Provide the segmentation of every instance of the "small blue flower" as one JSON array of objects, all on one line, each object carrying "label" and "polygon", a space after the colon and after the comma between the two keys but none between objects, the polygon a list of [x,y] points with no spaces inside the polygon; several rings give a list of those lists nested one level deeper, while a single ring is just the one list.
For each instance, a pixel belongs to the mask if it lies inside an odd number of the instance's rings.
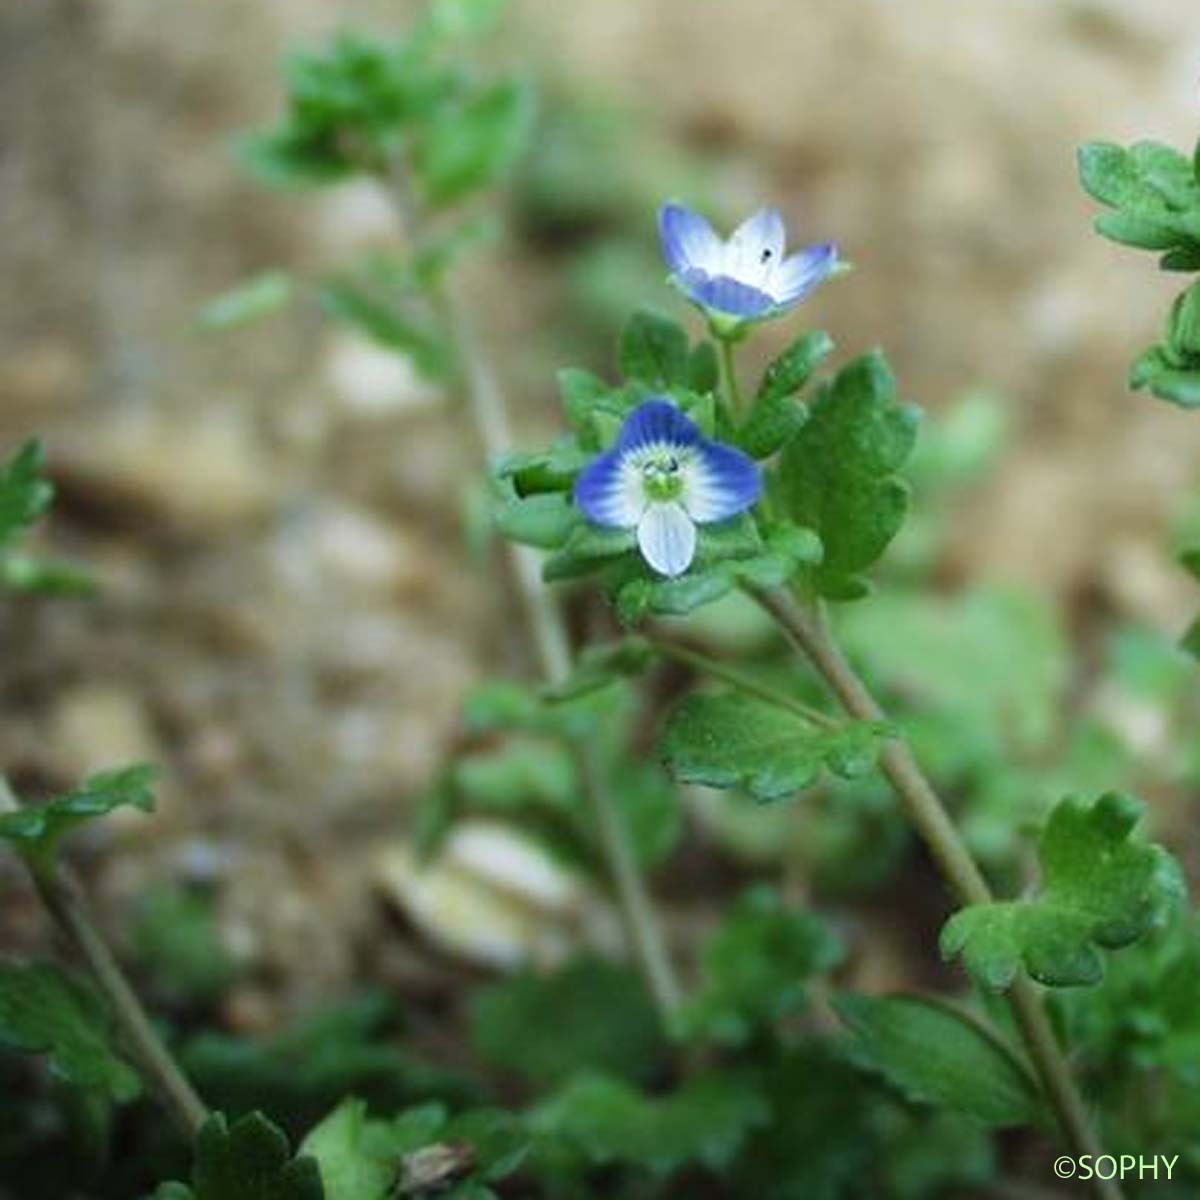
[{"label": "small blue flower", "polygon": [[658,573],[672,578],[688,570],[696,549],[696,525],[725,520],[750,508],[760,497],[762,484],[758,465],[735,448],[708,440],[684,413],[665,398],[651,397],[628,416],[613,448],[600,456],[581,473],[575,485],[575,499],[588,521],[608,528],[636,529],[638,546],[646,562]]},{"label": "small blue flower", "polygon": [[703,217],[679,204],[664,204],[659,213],[659,229],[664,257],[671,271],[672,282],[719,324],[731,331],[746,323],[767,319],[788,311],[812,292],[838,265],[838,252],[834,244],[816,244],[785,258],[785,226],[777,209],[764,208],[743,222],[727,241],[722,241]]}]

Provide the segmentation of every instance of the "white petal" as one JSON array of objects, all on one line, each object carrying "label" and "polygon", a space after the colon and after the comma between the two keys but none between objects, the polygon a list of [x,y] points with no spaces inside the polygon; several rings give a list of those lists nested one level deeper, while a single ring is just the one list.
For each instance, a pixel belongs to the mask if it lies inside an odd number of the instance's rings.
[{"label": "white petal", "polygon": [[772,208],[763,208],[744,222],[734,231],[725,248],[724,274],[765,292],[776,267],[783,258],[785,243],[785,227],[780,213]]},{"label": "white petal", "polygon": [[637,536],[640,551],[647,562],[657,573],[674,578],[686,571],[694,556],[696,544],[696,531],[693,522],[679,502],[651,503],[638,523]]}]

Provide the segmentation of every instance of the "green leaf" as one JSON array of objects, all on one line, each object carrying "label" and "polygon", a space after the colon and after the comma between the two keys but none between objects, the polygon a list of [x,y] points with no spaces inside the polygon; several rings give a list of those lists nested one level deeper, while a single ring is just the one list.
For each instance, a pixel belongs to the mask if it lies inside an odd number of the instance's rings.
[{"label": "green leaf", "polygon": [[396,303],[379,299],[354,283],[328,281],[320,286],[319,298],[322,309],[326,315],[353,327],[376,343],[410,357],[419,371],[432,378],[441,378],[448,369],[449,351],[441,335],[425,324],[404,314]]},{"label": "green leaf", "polygon": [[720,788],[742,787],[760,801],[778,800],[811,786],[825,770],[849,779],[866,773],[874,764],[878,742],[889,735],[888,727],[872,723],[851,723],[826,729],[783,707],[733,692],[691,694],[671,712],[659,749],[668,768],[680,781]]},{"label": "green leaf", "polygon": [[1164,921],[1181,899],[1185,890],[1178,865],[1162,847],[1130,837],[1142,807],[1129,796],[1109,792],[1090,804],[1078,798],[1066,798],[1054,808],[1037,848],[1043,878],[1039,894],[1031,899],[970,906],[953,916],[943,929],[939,945],[946,959],[961,954],[968,970],[984,987],[1006,989],[1022,966],[1038,981],[1054,986],[1093,985],[1104,976],[1100,949],[1115,950],[1133,943]]},{"label": "green leaf", "polygon": [[620,679],[633,677],[644,673],[656,659],[657,655],[652,643],[642,637],[630,636],[619,640],[586,647],[578,658],[568,678],[544,693],[551,701],[572,699],[607,686]]},{"label": "green leaf", "polygon": [[674,1031],[684,1038],[703,1038],[734,1046],[744,1044],[758,1031],[808,1006],[807,984],[814,976],[835,967],[842,957],[842,947],[819,920],[805,912],[786,909],[775,889],[760,884],[741,895],[703,950],[700,987],[674,1016]]},{"label": "green leaf", "polygon": [[655,1008],[638,978],[626,969],[593,959],[580,959],[548,974],[525,970],[475,994],[470,1009],[471,1041],[480,1057],[491,1066],[514,1073],[538,1088],[562,1084],[581,1069],[605,1069],[622,1078],[643,1081],[653,1077],[663,1062],[666,1048]]},{"label": "green leaf", "polygon": [[816,532],[824,548],[824,559],[811,575],[818,592],[833,599],[851,599],[868,590],[861,573],[878,559],[902,525],[907,508],[908,488],[896,474],[914,448],[918,413],[897,403],[893,378],[881,354],[873,353],[852,361],[824,388],[810,408],[809,418],[785,447],[780,462],[777,481],[780,500],[793,521]]},{"label": "green leaf", "polygon": [[513,164],[524,148],[532,125],[534,109],[532,90],[522,81],[504,81],[488,88],[459,103],[441,107],[432,115],[415,148],[414,165],[423,190],[429,202],[436,206],[446,205],[493,183]]},{"label": "green leaf", "polygon": [[599,1167],[622,1163],[636,1165],[662,1177],[690,1163],[700,1163],[717,1170],[731,1162],[751,1130],[766,1123],[770,1111],[751,1081],[738,1076],[710,1073],[685,1085],[680,1091],[653,1100],[610,1076],[589,1073],[576,1076],[562,1092],[540,1105],[530,1116],[533,1132],[579,1156],[583,1163]]},{"label": "green leaf", "polygon": [[151,886],[138,900],[133,939],[141,965],[153,981],[155,991],[178,1001],[208,1003],[219,997],[238,975],[237,964],[222,942],[210,896],[169,884]]},{"label": "green leaf", "polygon": [[53,1074],[80,1088],[102,1094],[107,1099],[118,1102],[132,1100],[140,1091],[140,1081],[134,1070],[114,1054],[110,1046],[109,1022],[105,1007],[91,986],[48,964],[28,964],[0,963],[0,1047],[47,1055]]},{"label": "green leaf", "polygon": [[510,501],[497,511],[495,521],[497,531],[503,536],[513,541],[543,549],[552,550],[560,548],[579,523],[580,516],[570,496],[562,492],[545,492]]},{"label": "green leaf", "polygon": [[40,804],[24,807],[12,812],[0,814],[0,839],[10,841],[23,856],[45,863],[52,859],[62,837],[79,825],[106,815],[119,807],[133,807],[145,812],[153,812],[154,802],[151,786],[157,774],[157,768],[143,764],[91,776],[77,789]]},{"label": "green leaf", "polygon": [[621,330],[618,348],[618,360],[622,376],[656,390],[668,390],[674,387],[687,387],[689,380],[689,340],[683,328],[668,317],[649,310],[639,310]]},{"label": "green leaf", "polygon": [[293,281],[287,271],[271,270],[257,275],[206,303],[198,313],[197,323],[200,329],[207,331],[227,330],[261,318],[278,310],[288,303],[294,294]]},{"label": "green leaf", "polygon": [[325,1200],[388,1200],[397,1174],[395,1160],[389,1154],[390,1146],[379,1144],[389,1139],[379,1137],[378,1123],[368,1120],[366,1103],[349,1097],[307,1135],[300,1148],[301,1155],[311,1156],[318,1164]]},{"label": "green leaf", "polygon": [[286,1136],[260,1113],[254,1112],[239,1118],[230,1126],[222,1113],[214,1113],[197,1134],[190,1190],[180,1184],[164,1184],[156,1194],[156,1200],[261,1200],[324,1200],[324,1193],[316,1159],[309,1157],[292,1158]]},{"label": "green leaf", "polygon": [[96,579],[86,568],[67,562],[51,559],[42,559],[12,552],[0,553],[0,583],[10,590],[19,593],[61,597],[85,597],[94,595],[99,588]]},{"label": "green leaf", "polygon": [[1029,1071],[1020,1061],[972,1018],[949,1007],[914,996],[874,997],[844,994],[834,998],[833,1006],[853,1037],[852,1058],[861,1065],[882,1074],[909,1099],[960,1112],[992,1127],[1032,1124],[1041,1115],[1038,1094]]},{"label": "green leaf", "polygon": [[800,337],[769,365],[762,379],[757,395],[737,435],[737,444],[754,458],[765,458],[775,453],[791,439],[808,418],[808,409],[796,399],[796,394],[805,386],[816,368],[833,349],[833,341],[824,332],[813,332]]},{"label": "green leaf", "polygon": [[0,547],[3,547],[45,513],[53,500],[54,488],[45,477],[45,455],[42,443],[35,439],[26,442],[13,453],[0,469]]}]

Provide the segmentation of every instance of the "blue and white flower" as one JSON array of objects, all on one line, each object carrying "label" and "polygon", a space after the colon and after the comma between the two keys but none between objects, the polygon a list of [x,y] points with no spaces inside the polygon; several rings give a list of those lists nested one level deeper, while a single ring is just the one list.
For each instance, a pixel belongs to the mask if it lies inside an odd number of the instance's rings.
[{"label": "blue and white flower", "polygon": [[832,243],[812,245],[791,255],[785,256],[785,227],[779,211],[765,207],[743,222],[725,242],[702,216],[679,204],[666,204],[660,209],[659,228],[663,253],[670,270],[672,282],[719,327],[731,332],[744,324],[780,315],[798,304],[836,269],[839,253]]},{"label": "blue and white flower", "polygon": [[748,456],[730,446],[708,440],[681,410],[663,397],[651,397],[628,416],[612,449],[601,455],[580,474],[575,487],[575,500],[589,521],[603,527],[635,530],[640,552],[653,571],[672,578],[685,572],[694,558],[697,539],[696,526],[726,520],[754,506],[762,491],[760,469]]}]

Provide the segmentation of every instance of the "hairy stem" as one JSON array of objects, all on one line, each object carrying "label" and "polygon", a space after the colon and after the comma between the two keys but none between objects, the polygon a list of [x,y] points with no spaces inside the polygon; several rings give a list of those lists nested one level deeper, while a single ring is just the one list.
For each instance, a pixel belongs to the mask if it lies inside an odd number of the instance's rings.
[{"label": "hairy stem", "polygon": [[[904,741],[897,739],[886,742],[879,754],[880,767],[960,902],[965,905],[990,903],[994,896],[944,807]],[[1065,1057],[1057,1041],[1038,992],[1028,977],[1020,974],[1007,993],[1015,1020],[1045,1093],[1056,1114],[1065,1137],[1077,1156],[1104,1154]],[[791,642],[809,659],[848,714],[860,720],[881,721],[886,715],[844,656],[816,607],[805,608],[784,592],[748,587],[747,592],[774,618]],[[1113,1181],[1094,1179],[1095,1193],[1103,1200],[1121,1200],[1121,1190]]]},{"label": "hairy stem", "polygon": [[[653,904],[633,855],[628,832],[590,750],[586,746],[577,751],[586,800],[592,812],[629,946],[650,991],[664,1017],[677,1006],[680,992]],[[451,279],[442,279],[430,285],[430,297],[451,339],[461,384],[484,456],[489,462],[510,450],[512,443],[507,407],[496,374],[478,336],[470,312]],[[560,609],[542,581],[539,554],[528,547],[506,542],[507,563],[544,679],[553,686],[564,681],[571,669],[570,644]],[[421,241],[425,222],[421,207],[409,189],[402,163],[392,174],[392,193],[398,211],[415,243]]]},{"label": "hairy stem", "polygon": [[743,415],[743,401],[736,373],[733,341],[727,337],[718,337],[717,342],[719,349],[722,372],[724,383],[730,406],[730,416],[739,421]]},{"label": "hairy stem", "polygon": [[[88,966],[98,986],[110,1005],[123,1045],[138,1068],[148,1088],[155,1092],[185,1134],[193,1137],[208,1116],[207,1109],[153,1027],[147,1013],[90,916],[79,883],[69,869],[54,861],[44,866],[28,864],[35,887],[44,906]],[[0,812],[15,810],[19,805],[6,782],[0,776]]]}]

